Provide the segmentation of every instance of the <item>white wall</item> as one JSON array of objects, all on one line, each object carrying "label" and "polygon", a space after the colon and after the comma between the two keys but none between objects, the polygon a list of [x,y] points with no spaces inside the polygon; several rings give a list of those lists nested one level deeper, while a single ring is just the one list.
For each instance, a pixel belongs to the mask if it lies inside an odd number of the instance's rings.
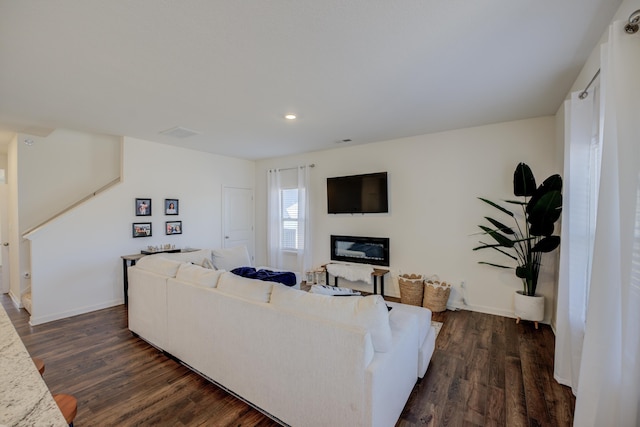
[{"label": "white wall", "polygon": [[[476,199],[480,196],[495,200],[513,197],[512,186],[513,172],[518,162],[522,161],[530,165],[539,181],[560,170],[556,162],[555,117],[537,118],[400,139],[281,158],[258,161],[256,169],[256,230],[257,264],[266,262],[266,189],[265,178],[268,168],[283,168],[301,164],[316,163],[312,171],[313,259],[316,267],[330,260],[330,234],[358,235],[390,238],[391,273],[394,283],[385,282],[387,295],[398,296],[397,275],[403,273],[437,274],[441,278],[456,285],[450,302],[462,307],[460,282],[466,282],[466,307],[474,310],[513,317],[512,300],[513,291],[521,289],[521,281],[512,273],[477,264],[481,260],[506,261],[487,252],[473,252],[472,248],[477,245],[478,236],[472,236],[485,215],[495,215],[495,210]],[[326,177],[374,172],[387,171],[389,175],[390,213],[369,215],[328,215],[326,201]],[[551,317],[555,282],[553,258],[542,272],[538,292],[548,297],[546,323]],[[361,285],[353,284],[355,288],[367,289]]]},{"label": "white wall", "polygon": [[[124,181],[80,206],[31,236],[32,283],[33,309],[31,324],[38,324],[123,303],[122,255],[138,253],[149,245],[174,244],[178,247],[212,248],[221,246],[222,189],[223,185],[252,188],[254,183],[254,162],[214,155],[131,138],[124,138]],[[152,217],[135,217],[134,200],[138,198],[152,198]],[[153,236],[145,238],[132,238],[132,222],[152,222]],[[179,198],[181,213],[177,216],[164,216],[163,203],[165,198]],[[165,236],[164,227],[166,220],[183,220],[183,235]]]},{"label": "white wall", "polygon": [[[105,135],[98,135],[62,129],[54,131],[45,138],[22,134],[18,135],[18,175],[20,228],[23,232],[50,218],[120,176],[120,137]],[[33,141],[31,146],[21,142],[26,139]]]}]

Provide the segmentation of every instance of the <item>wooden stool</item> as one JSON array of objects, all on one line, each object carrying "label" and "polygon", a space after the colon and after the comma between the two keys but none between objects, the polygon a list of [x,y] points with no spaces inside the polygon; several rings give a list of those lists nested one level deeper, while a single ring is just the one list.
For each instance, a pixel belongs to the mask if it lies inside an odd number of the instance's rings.
[{"label": "wooden stool", "polygon": [[32,359],[38,370],[42,376],[45,370],[45,365],[43,360],[39,358],[33,357]]},{"label": "wooden stool", "polygon": [[66,421],[70,427],[73,427],[73,422],[77,413],[77,400],[74,396],[66,394],[57,394],[53,396],[53,397],[61,411]]}]

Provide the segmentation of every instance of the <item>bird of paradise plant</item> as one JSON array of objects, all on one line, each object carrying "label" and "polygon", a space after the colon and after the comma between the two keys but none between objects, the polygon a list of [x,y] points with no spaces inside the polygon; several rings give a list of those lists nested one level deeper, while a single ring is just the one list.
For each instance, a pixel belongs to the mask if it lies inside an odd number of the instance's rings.
[{"label": "bird of paradise plant", "polygon": [[478,225],[482,230],[482,235],[490,236],[494,242],[490,243],[483,242],[472,250],[491,249],[497,251],[515,261],[516,266],[504,265],[481,261],[478,263],[506,269],[514,269],[516,276],[523,281],[523,295],[534,296],[536,291],[540,269],[542,253],[551,252],[560,245],[560,237],[553,234],[556,222],[560,216],[562,208],[562,178],[557,174],[550,176],[538,187],[531,169],[524,163],[519,163],[516,168],[513,181],[514,195],[522,199],[516,200],[504,200],[503,202],[518,206],[522,209],[522,217],[518,218],[515,213],[505,207],[484,198],[478,198],[512,219],[514,225],[510,226],[490,217],[484,217],[493,226]]}]

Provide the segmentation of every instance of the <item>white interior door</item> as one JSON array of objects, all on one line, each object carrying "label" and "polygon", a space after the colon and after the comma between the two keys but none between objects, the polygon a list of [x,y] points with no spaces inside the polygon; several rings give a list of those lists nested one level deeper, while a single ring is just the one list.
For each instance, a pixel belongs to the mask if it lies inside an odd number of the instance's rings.
[{"label": "white interior door", "polygon": [[246,188],[224,187],[223,190],[223,246],[227,248],[245,245],[247,248],[253,263],[254,259],[254,215],[253,190]]},{"label": "white interior door", "polygon": [[9,246],[8,207],[8,193],[7,184],[0,183],[0,269],[2,273],[0,292],[3,293],[8,293],[10,289],[9,252]]}]

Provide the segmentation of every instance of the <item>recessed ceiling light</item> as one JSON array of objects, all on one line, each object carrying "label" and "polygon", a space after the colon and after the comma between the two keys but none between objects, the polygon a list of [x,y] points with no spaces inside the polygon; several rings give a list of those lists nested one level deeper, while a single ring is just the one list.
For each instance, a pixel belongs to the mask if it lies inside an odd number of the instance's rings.
[{"label": "recessed ceiling light", "polygon": [[286,114],[284,117],[285,119],[290,120],[294,120],[298,117],[294,114]]}]

